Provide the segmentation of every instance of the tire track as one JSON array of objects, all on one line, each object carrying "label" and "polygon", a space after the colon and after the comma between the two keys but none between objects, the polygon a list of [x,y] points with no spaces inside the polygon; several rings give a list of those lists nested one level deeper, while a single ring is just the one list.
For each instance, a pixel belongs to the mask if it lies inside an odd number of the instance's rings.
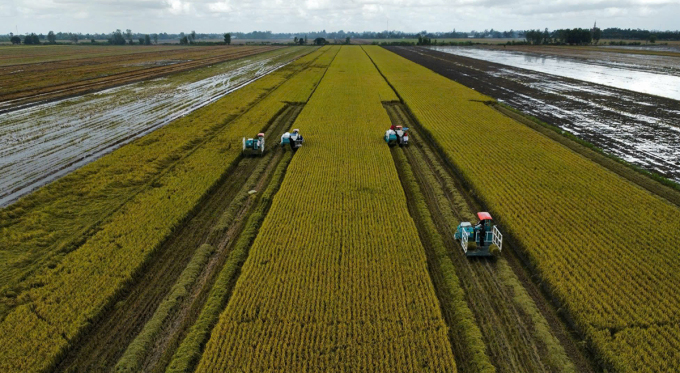
[{"label": "tire track", "polygon": [[[392,152],[403,152],[419,184],[436,227],[443,237],[450,259],[454,265],[468,304],[474,314],[481,331],[492,362],[499,372],[529,371],[534,372],[575,371],[587,372],[592,370],[592,366],[547,301],[536,290],[536,286],[529,281],[514,255],[512,248],[506,242],[501,259],[478,258],[467,259],[454,236],[458,221],[474,221],[474,212],[479,209],[433,146],[419,132],[419,128],[401,104],[385,104],[386,109],[393,123],[408,127],[413,144],[405,148],[394,148]],[[521,286],[525,298],[521,299],[513,286]]]}]

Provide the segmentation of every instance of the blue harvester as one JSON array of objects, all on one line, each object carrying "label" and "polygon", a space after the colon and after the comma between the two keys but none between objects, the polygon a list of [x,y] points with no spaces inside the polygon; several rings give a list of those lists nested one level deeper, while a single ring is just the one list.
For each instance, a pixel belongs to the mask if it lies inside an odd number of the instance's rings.
[{"label": "blue harvester", "polygon": [[[497,226],[493,224],[493,220],[491,216],[488,212],[478,212],[477,215],[480,221],[477,226],[472,226],[470,222],[461,222],[456,229],[455,239],[460,241],[461,245],[466,256],[493,256],[491,249],[491,245],[497,245],[499,254],[502,249],[502,235]],[[472,248],[468,246],[470,241],[476,242],[476,247]]]},{"label": "blue harvester", "polygon": [[243,144],[243,151],[242,149],[243,154],[254,154],[263,155],[265,150],[265,146],[264,133],[258,133],[256,138],[246,138],[244,137],[242,142]]}]

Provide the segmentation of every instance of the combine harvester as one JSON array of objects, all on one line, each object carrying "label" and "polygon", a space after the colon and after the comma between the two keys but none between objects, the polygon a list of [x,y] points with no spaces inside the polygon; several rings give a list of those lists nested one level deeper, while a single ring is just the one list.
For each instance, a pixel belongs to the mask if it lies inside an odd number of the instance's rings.
[{"label": "combine harvester", "polygon": [[[497,225],[493,225],[491,215],[487,212],[478,212],[479,223],[473,227],[470,222],[461,222],[456,229],[455,239],[460,240],[461,246],[466,256],[471,257],[475,256],[484,257],[488,257],[500,254],[502,247],[502,235],[498,229]],[[468,245],[471,237],[476,244],[476,248],[469,248]],[[498,251],[491,249],[494,244]]]},{"label": "combine harvester", "polygon": [[264,155],[265,147],[264,133],[258,133],[257,138],[250,138],[246,139],[244,136],[243,141],[243,148],[242,152],[244,155],[249,154],[259,154],[260,156]]},{"label": "combine harvester", "polygon": [[292,133],[287,132],[282,135],[281,140],[281,146],[284,147],[288,144],[290,146],[292,151],[295,151],[302,146],[304,140],[298,129],[294,129]]},{"label": "combine harvester", "polygon": [[397,145],[402,146],[407,146],[409,141],[408,128],[404,128],[400,126],[394,126],[387,130],[384,138],[386,142],[389,146]]}]

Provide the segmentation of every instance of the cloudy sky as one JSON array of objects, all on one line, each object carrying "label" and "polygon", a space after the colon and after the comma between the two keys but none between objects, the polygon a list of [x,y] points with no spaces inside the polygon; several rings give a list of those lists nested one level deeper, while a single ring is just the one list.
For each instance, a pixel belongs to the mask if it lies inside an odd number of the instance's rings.
[{"label": "cloudy sky", "polygon": [[591,27],[595,19],[601,28],[612,27],[675,30],[680,28],[680,0],[391,0],[189,0],[0,0],[0,33],[16,32],[16,27],[21,34],[29,32],[46,33],[50,30],[70,32],[110,32],[118,28],[144,33],[163,32],[176,33],[182,31],[213,32],[267,30],[275,32],[289,32],[319,30],[374,31],[389,29],[413,32],[422,30],[435,31],[455,30],[462,31],[492,29],[501,30],[539,28]]}]

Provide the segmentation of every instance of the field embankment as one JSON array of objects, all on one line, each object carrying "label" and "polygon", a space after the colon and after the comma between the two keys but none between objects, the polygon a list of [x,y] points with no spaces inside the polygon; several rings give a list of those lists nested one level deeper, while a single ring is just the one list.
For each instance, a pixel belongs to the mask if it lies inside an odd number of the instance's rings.
[{"label": "field embankment", "polygon": [[680,281],[680,263],[677,249],[680,245],[676,232],[680,231],[680,208],[654,195],[486,105],[490,98],[436,74],[429,70],[378,47],[366,47],[368,53],[424,130],[440,145],[448,161],[455,168],[466,185],[501,224],[510,240],[526,257],[555,301],[582,334],[587,344],[603,367],[620,371],[645,370],[668,371],[680,365],[680,322],[678,315],[680,300],[672,285]]},{"label": "field embankment", "polygon": [[[3,210],[2,242],[3,272],[1,337],[3,345],[13,347],[2,350],[2,370],[34,371],[53,367],[71,346],[79,341],[101,314],[112,307],[175,229],[189,217],[196,207],[224,176],[234,162],[241,157],[240,137],[254,135],[291,102],[305,101],[316,84],[312,78],[323,65],[316,66],[317,58],[327,58],[328,47],[307,55],[206,108],[202,109],[128,145],[56,182]],[[302,76],[300,81],[289,80],[294,76]]]}]

